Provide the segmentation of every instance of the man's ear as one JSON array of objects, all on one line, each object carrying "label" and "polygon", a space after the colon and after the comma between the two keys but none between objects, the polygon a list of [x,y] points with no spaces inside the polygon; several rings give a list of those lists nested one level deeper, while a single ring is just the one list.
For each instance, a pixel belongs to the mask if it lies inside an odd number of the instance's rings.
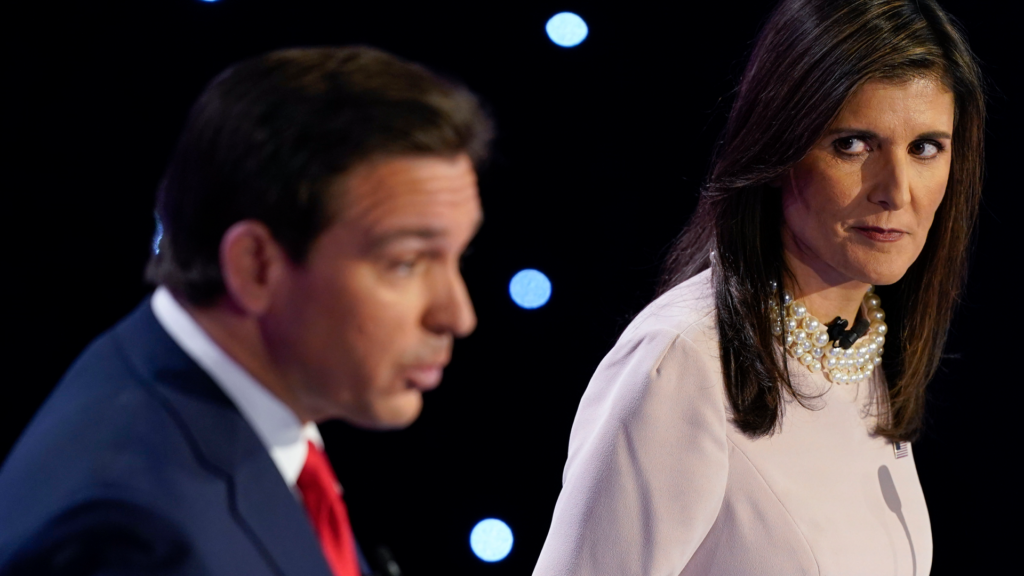
[{"label": "man's ear", "polygon": [[219,252],[220,265],[227,296],[234,305],[250,315],[260,315],[269,308],[275,288],[283,278],[290,261],[285,251],[262,222],[254,220],[244,220],[234,223],[222,236]]}]

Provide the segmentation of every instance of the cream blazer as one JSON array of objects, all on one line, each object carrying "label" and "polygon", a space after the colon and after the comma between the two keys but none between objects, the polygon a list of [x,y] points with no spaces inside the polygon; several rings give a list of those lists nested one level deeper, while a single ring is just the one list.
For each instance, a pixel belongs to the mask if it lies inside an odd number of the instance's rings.
[{"label": "cream blazer", "polygon": [[749,438],[730,422],[730,410],[722,379],[710,272],[704,272],[676,287],[649,305],[630,325],[598,367],[580,403],[571,432],[562,489],[534,576],[590,575],[626,576],[633,575],[815,575],[916,576],[929,574],[933,550],[928,514],[910,449],[872,435],[871,395],[875,384],[834,385],[794,361],[789,366],[796,388],[821,395],[808,409],[793,401],[786,403],[780,432],[768,437]]}]

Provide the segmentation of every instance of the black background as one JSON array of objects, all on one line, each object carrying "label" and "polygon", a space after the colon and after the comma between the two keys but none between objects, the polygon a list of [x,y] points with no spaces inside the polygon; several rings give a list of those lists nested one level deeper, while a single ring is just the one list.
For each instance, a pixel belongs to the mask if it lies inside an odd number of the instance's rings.
[{"label": "black background", "polygon": [[[369,433],[334,422],[321,426],[362,542],[388,545],[407,574],[528,574],[539,552],[558,492],[572,418],[592,371],[631,317],[650,300],[666,248],[687,220],[746,56],[771,3],[563,2],[470,3],[222,0],[211,5],[192,0],[50,2],[5,6],[4,215],[6,234],[6,372],[0,406],[0,455],[5,454],[59,377],[88,341],[128,312],[151,290],[141,279],[153,235],[153,193],[192,101],[212,76],[239,59],[287,46],[360,43],[378,46],[465,82],[485,100],[499,123],[495,155],[481,182],[487,221],[464,268],[480,319],[478,331],[457,345],[454,362],[417,423],[403,432]],[[986,190],[970,281],[952,330],[944,369],[931,386],[928,428],[914,450],[932,521],[935,549],[933,574],[987,573],[1009,558],[1019,497],[1013,436],[1023,380],[1019,366],[1020,186],[1013,176],[1021,151],[1016,21],[987,2],[948,0],[943,5],[962,22],[990,82]],[[517,537],[512,553],[503,563],[484,564],[468,548],[468,534],[475,522],[490,515],[507,521]],[[523,267],[539,268],[553,280],[554,294],[548,306],[532,311],[518,309],[506,294],[510,276]],[[591,36],[571,50],[552,45],[543,31],[547,18],[562,10],[574,10],[588,21]]]}]

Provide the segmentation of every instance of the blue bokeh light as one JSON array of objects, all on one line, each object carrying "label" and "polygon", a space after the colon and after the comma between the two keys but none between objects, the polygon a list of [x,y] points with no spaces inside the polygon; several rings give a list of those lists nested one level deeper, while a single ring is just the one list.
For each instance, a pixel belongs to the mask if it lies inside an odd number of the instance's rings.
[{"label": "blue bokeh light", "polygon": [[505,522],[495,518],[487,518],[477,523],[472,530],[470,536],[470,546],[476,556],[486,562],[497,562],[503,560],[511,551],[513,544],[513,535],[511,530]]},{"label": "blue bokeh light", "polygon": [[574,13],[570,12],[561,12],[551,17],[547,22],[545,29],[550,39],[556,44],[563,47],[573,47],[579,45],[587,36],[589,32],[587,24],[581,17]]},{"label": "blue bokeh light", "polygon": [[509,293],[514,302],[519,306],[525,309],[536,309],[546,304],[550,299],[552,292],[552,284],[546,275],[536,269],[524,269],[515,274],[509,283]]}]

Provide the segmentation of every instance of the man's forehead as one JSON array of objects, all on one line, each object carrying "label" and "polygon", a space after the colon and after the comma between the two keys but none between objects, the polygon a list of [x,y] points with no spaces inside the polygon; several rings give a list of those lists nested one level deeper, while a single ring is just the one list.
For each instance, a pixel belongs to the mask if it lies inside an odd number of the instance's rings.
[{"label": "man's forehead", "polygon": [[331,193],[336,195],[336,225],[347,230],[346,235],[354,233],[373,246],[379,246],[402,239],[443,240],[450,238],[458,241],[463,236],[475,234],[482,219],[482,214],[475,171],[468,155],[452,156],[413,156],[382,159],[359,166],[333,184]]},{"label": "man's forehead", "polygon": [[452,157],[438,156],[404,156],[377,160],[358,166],[332,186],[331,194],[337,194],[339,216],[344,220],[416,219],[416,215],[440,217],[446,213],[480,209],[476,174],[468,155],[462,154]]}]

